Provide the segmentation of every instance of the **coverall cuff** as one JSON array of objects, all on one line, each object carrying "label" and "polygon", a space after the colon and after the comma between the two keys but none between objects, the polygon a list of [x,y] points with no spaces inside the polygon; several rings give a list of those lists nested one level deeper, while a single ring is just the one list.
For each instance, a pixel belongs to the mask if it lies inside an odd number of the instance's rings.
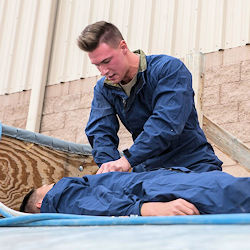
[{"label": "coverall cuff", "polygon": [[125,157],[128,161],[130,164],[132,169],[135,165],[135,161],[134,163],[133,158],[129,150],[128,149],[124,149],[126,150],[123,150],[123,153]]},{"label": "coverall cuff", "polygon": [[129,208],[127,211],[127,214],[125,215],[129,216],[138,215],[136,216],[141,216],[141,209],[143,202],[140,200],[139,200],[134,203],[136,204],[134,204],[130,207]]}]

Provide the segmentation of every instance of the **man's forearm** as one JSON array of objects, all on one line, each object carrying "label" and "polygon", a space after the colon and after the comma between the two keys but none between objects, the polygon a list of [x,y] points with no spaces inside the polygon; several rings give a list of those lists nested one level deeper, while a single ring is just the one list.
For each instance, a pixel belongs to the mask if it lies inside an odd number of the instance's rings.
[{"label": "man's forearm", "polygon": [[199,213],[198,209],[191,203],[186,201],[182,199],[178,199],[173,201],[167,202],[152,202],[144,203],[141,207],[141,216],[164,216],[183,215],[198,215]]}]

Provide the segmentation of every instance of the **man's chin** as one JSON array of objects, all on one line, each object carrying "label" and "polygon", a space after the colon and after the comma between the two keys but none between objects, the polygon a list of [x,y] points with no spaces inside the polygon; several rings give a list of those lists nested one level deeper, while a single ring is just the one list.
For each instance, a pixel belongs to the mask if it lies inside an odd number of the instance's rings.
[{"label": "man's chin", "polygon": [[110,78],[112,79],[106,78],[106,81],[113,84],[119,84],[121,81],[120,80],[116,78],[117,79],[114,79]]}]

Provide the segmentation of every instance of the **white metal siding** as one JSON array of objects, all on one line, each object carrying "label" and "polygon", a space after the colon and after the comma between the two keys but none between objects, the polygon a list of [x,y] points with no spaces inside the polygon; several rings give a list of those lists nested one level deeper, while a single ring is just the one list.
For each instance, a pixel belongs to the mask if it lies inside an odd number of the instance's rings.
[{"label": "white metal siding", "polygon": [[49,56],[51,45],[51,34],[53,31],[53,17],[55,17],[56,1],[46,0],[38,1],[40,0],[0,0],[0,67],[0,94],[10,93],[30,89],[34,86],[47,83]]},{"label": "white metal siding", "polygon": [[[0,94],[16,92],[31,88],[38,76],[38,72],[45,72],[49,65],[49,73],[46,78],[47,84],[53,84],[93,76],[98,73],[94,66],[90,65],[87,55],[77,48],[76,39],[85,26],[99,20],[111,21],[119,27],[132,50],[139,48],[143,49],[146,53],[165,53],[178,57],[182,57],[187,54],[202,52],[205,53],[222,49],[240,46],[250,43],[250,0],[52,0],[0,0]],[[46,53],[43,48],[51,49],[48,45],[49,41],[44,36],[43,29],[47,30],[42,24],[48,22],[53,16],[45,14],[51,9],[52,4],[58,3],[57,13],[54,13],[56,19],[50,62],[43,59]]]},{"label": "white metal siding", "polygon": [[[33,32],[35,20],[37,2],[35,1],[24,0],[24,1],[13,0],[11,1],[1,1],[0,16],[1,20],[0,27],[1,34],[0,45],[0,55],[1,61],[0,70],[1,93],[11,93],[18,89],[19,90],[27,89],[31,87],[27,82],[26,78],[28,77],[30,70],[30,58],[32,51]],[[26,6],[28,5],[29,7],[27,12]]]}]

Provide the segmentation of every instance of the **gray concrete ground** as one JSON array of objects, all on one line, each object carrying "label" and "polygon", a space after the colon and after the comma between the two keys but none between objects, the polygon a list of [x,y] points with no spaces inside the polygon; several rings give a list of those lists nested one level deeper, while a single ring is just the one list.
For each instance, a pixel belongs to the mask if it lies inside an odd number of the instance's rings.
[{"label": "gray concrete ground", "polygon": [[0,250],[22,250],[57,249],[63,250],[69,249],[74,250],[81,249],[107,249],[111,250],[124,249],[141,249],[145,250],[150,249],[165,250],[220,250],[224,249],[229,250],[250,250],[250,225],[164,225],[160,226],[147,225],[143,226],[103,226],[81,227],[40,227],[0,228]]}]

